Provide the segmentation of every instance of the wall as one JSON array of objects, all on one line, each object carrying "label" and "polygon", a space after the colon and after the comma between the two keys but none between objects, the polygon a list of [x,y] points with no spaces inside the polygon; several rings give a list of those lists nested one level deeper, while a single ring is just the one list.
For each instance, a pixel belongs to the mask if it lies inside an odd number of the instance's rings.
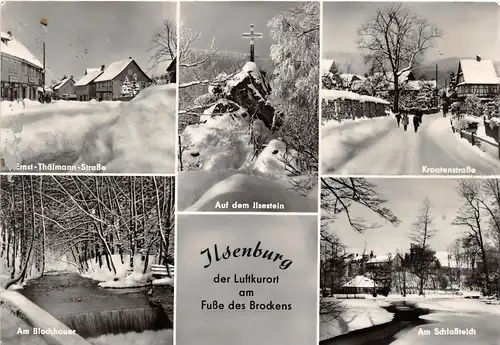
[{"label": "wall", "polygon": [[141,90],[148,86],[149,82],[148,78],[140,69],[138,65],[133,61],[129,66],[120,73],[113,81],[113,99],[121,98],[121,88],[122,84],[127,76],[131,84],[132,82],[134,73],[137,74],[137,78],[140,84],[140,88]]},{"label": "wall", "polygon": [[22,61],[22,60],[15,58],[2,54],[1,80],[6,82],[10,81],[11,77],[17,77],[18,80],[15,82],[41,86],[42,82],[42,77],[41,68],[37,68]]},{"label": "wall", "polygon": [[70,80],[66,82],[63,86],[56,90],[55,89],[57,96],[66,95],[76,94],[76,90],[74,84],[75,84],[73,80],[70,79]]}]

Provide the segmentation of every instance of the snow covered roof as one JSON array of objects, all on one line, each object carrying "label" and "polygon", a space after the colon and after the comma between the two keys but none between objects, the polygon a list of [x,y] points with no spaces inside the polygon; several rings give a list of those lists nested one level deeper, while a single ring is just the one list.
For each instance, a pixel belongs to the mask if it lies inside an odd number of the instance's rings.
[{"label": "snow covered roof", "polygon": [[463,75],[463,79],[466,84],[499,84],[499,79],[494,64],[492,60],[484,60],[480,59],[479,61],[476,59],[461,59],[459,62],[459,67]]},{"label": "snow covered roof", "polygon": [[340,73],[340,78],[344,80],[345,82],[350,83],[357,81],[363,80],[366,79],[362,76],[354,74],[348,73],[342,73],[341,75]]},{"label": "snow covered roof", "polygon": [[68,81],[73,80],[73,78],[71,75],[70,77],[66,77],[64,78],[52,88],[55,90],[57,90],[59,89],[67,83]]},{"label": "snow covered roof", "polygon": [[[384,76],[387,81],[391,83],[394,83],[394,76],[393,72],[386,72],[385,75],[381,72],[375,72],[374,75],[377,76]],[[409,78],[412,73],[411,71],[406,71],[401,74],[398,79],[398,83],[401,84],[407,82]]]},{"label": "snow covered roof", "polygon": [[99,68],[86,68],[85,70],[85,74],[88,74],[94,72],[101,71],[101,69]]},{"label": "snow covered roof", "polygon": [[334,61],[333,59],[326,59],[321,61],[321,70],[322,76],[327,75],[330,71],[330,69]]},{"label": "snow covered roof", "polygon": [[390,102],[380,98],[370,96],[362,95],[349,91],[339,90],[321,90],[322,95],[322,99],[332,100],[341,99],[354,100],[362,102],[369,102],[389,105]]},{"label": "snow covered roof", "polygon": [[375,287],[375,282],[371,279],[360,275],[358,276],[357,276],[347,283],[342,286],[344,287],[365,288],[371,288]]},{"label": "snow covered roof", "polygon": [[75,86],[83,86],[87,85],[95,79],[102,73],[101,69],[94,69],[88,68],[87,70],[86,68],[87,74],[85,75],[75,83]]},{"label": "snow covered roof", "polygon": [[100,82],[113,80],[117,76],[124,70],[134,61],[132,58],[128,58],[123,60],[117,61],[109,65],[101,75],[96,79],[95,78],[95,82]]},{"label": "snow covered roof", "polygon": [[391,261],[393,257],[391,254],[386,254],[388,255],[383,255],[377,256],[368,260],[367,263],[385,263]]},{"label": "snow covered roof", "polygon": [[436,81],[434,80],[424,80],[426,81],[420,80],[410,80],[405,84],[407,89],[416,91],[421,90],[423,86],[427,84],[428,85],[432,88],[436,89]]},{"label": "snow covered roof", "polygon": [[21,43],[15,39],[7,33],[1,31],[1,41],[0,50],[2,54],[6,54],[23,60],[39,68],[43,68],[43,64]]}]

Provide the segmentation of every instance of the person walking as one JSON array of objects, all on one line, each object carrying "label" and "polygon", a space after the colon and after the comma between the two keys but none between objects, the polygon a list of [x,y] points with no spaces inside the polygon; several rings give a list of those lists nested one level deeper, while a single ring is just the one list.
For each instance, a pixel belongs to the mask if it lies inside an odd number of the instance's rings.
[{"label": "person walking", "polygon": [[418,130],[418,128],[421,122],[421,117],[417,114],[416,113],[413,117],[413,122],[414,130],[415,134]]},{"label": "person walking", "polygon": [[404,113],[402,118],[402,122],[404,130],[405,131],[407,131],[408,126],[409,122],[408,114],[406,113]]},{"label": "person walking", "polygon": [[449,103],[447,98],[446,97],[443,101],[442,108],[443,113],[443,117],[446,117],[449,110]]},{"label": "person walking", "polygon": [[396,117],[398,127],[400,127],[401,117],[401,115],[402,114],[398,113],[395,115]]}]

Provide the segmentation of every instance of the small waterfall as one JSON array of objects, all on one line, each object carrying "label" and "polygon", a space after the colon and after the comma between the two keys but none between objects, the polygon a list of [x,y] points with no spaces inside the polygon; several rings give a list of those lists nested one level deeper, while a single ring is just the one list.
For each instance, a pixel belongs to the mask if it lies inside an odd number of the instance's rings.
[{"label": "small waterfall", "polygon": [[85,338],[93,337],[97,337],[108,334],[116,334],[130,332],[142,332],[148,330],[159,330],[172,328],[172,322],[161,308],[143,307],[145,308],[139,308],[119,309],[76,314],[59,319],[71,329],[76,330],[77,334]]}]

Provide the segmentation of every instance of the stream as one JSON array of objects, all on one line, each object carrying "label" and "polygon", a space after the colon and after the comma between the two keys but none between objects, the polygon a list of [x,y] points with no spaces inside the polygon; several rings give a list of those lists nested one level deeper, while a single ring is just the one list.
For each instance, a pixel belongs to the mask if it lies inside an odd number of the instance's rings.
[{"label": "stream", "polygon": [[40,278],[29,281],[25,288],[19,291],[24,296],[77,332],[81,336],[85,338],[95,338],[103,335],[120,334],[131,332],[156,331],[172,328],[172,323],[162,308],[152,305],[147,294],[149,288],[117,289],[106,289],[98,287],[98,282],[91,279],[82,277],[75,273],[60,273],[53,275],[45,275]]}]

